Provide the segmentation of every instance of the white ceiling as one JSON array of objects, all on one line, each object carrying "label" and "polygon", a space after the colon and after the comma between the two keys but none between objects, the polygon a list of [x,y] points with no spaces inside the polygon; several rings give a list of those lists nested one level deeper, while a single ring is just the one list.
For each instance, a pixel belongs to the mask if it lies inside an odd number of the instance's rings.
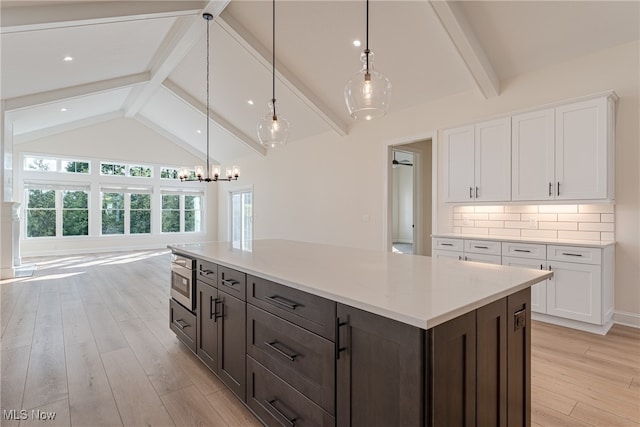
[{"label": "white ceiling", "polygon": [[[33,1],[1,1],[1,97],[5,102],[6,124],[13,127],[16,143],[115,117],[133,117],[190,150],[203,153],[206,149],[205,42],[206,22],[200,17],[205,10],[216,17],[211,26],[211,97],[210,104],[212,156],[220,162],[248,153],[267,153],[257,142],[256,122],[267,113],[266,104],[271,97],[271,2],[263,0],[165,1]],[[500,82],[526,72],[640,38],[640,1],[466,1],[462,2],[373,0],[370,5],[370,46],[375,54],[375,67],[391,79],[393,86],[391,112],[475,88],[479,97],[500,96]],[[359,68],[360,49],[351,44],[355,38],[364,39],[365,2],[352,0],[328,1],[278,1],[276,30],[277,102],[280,113],[292,123],[291,142],[323,132],[348,133],[350,120],[343,99],[344,84]],[[75,59],[69,63],[62,60],[67,54]]]}]

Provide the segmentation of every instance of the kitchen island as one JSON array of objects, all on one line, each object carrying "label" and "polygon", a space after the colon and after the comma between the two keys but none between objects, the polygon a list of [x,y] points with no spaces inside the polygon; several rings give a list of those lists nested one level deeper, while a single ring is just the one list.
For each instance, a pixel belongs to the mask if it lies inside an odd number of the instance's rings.
[{"label": "kitchen island", "polygon": [[266,425],[341,425],[529,425],[530,286],[551,277],[551,272],[489,265],[283,240],[257,240],[235,249],[229,241],[170,246],[173,251],[196,259],[195,308],[194,312],[171,300],[171,328]]}]

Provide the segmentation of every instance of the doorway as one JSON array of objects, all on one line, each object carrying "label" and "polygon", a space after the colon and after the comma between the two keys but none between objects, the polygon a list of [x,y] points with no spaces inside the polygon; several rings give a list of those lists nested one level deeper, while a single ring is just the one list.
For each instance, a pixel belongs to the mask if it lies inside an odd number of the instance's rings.
[{"label": "doorway", "polygon": [[431,256],[432,212],[432,161],[433,139],[429,137],[414,142],[398,143],[388,145],[387,162],[388,177],[387,186],[387,249],[397,253]]}]

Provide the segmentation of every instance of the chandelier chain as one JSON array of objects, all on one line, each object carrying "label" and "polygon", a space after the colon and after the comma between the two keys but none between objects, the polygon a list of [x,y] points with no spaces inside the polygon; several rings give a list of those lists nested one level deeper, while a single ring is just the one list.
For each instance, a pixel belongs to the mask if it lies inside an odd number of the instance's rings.
[{"label": "chandelier chain", "polygon": [[366,0],[366,44],[365,48],[366,62],[366,72],[369,73],[369,56],[370,52],[369,47],[369,0]]},{"label": "chandelier chain", "polygon": [[273,115],[273,119],[275,120],[277,119],[276,108],[275,83],[275,0],[272,0],[272,91]]},{"label": "chandelier chain", "polygon": [[210,155],[209,151],[210,133],[209,113],[210,103],[210,81],[209,83],[210,75],[210,24],[211,20],[206,16],[207,24],[207,37],[206,39],[207,49],[206,80],[206,115],[207,119],[206,136],[206,163],[207,167],[206,176],[209,177],[210,169]]}]

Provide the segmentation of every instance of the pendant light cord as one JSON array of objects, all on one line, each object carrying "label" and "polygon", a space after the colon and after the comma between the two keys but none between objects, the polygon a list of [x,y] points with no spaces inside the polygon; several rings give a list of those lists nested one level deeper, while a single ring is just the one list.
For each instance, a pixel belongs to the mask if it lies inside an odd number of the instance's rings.
[{"label": "pendant light cord", "polygon": [[206,139],[207,146],[206,147],[207,157],[206,161],[207,167],[206,175],[208,179],[210,176],[210,157],[209,152],[210,130],[209,116],[210,100],[210,85],[209,81],[210,73],[210,37],[209,35],[210,23],[212,16],[208,14],[205,14],[204,17],[207,22],[207,55],[206,78],[206,114],[207,118]]},{"label": "pendant light cord", "polygon": [[366,60],[366,72],[368,75],[369,71],[369,56],[370,52],[369,47],[369,0],[366,0],[366,46],[365,50]]},{"label": "pendant light cord", "polygon": [[272,92],[273,98],[272,96],[273,112],[273,120],[277,120],[276,108],[275,85],[275,0],[272,0]]}]

